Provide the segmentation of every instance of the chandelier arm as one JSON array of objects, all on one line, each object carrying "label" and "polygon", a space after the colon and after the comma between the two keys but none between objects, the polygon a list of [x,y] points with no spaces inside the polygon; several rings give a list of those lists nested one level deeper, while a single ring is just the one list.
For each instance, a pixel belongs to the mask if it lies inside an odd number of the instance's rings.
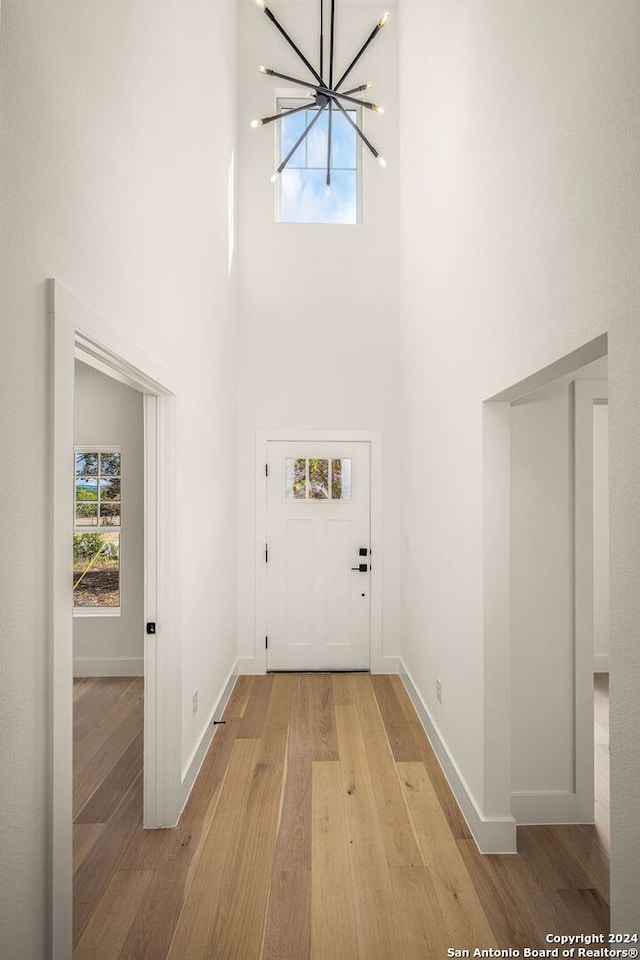
[{"label": "chandelier arm", "polygon": [[295,108],[288,109],[278,114],[263,118],[258,122],[256,121],[257,125],[265,125],[271,122],[279,120],[287,116],[303,111],[308,110],[315,105],[311,103],[307,103]]},{"label": "chandelier arm", "polygon": [[329,111],[328,116],[328,126],[327,149],[327,164],[326,185],[328,188],[331,184],[331,161],[332,139],[332,117],[333,107],[330,100],[328,107]]},{"label": "chandelier arm", "polygon": [[271,10],[265,5],[263,9],[265,14],[278,30],[310,71],[316,78],[322,84],[322,78],[308,60],[292,39],[284,28],[279,22]]},{"label": "chandelier arm", "polygon": [[334,62],[334,39],[335,17],[335,0],[331,0],[331,11],[330,34],[330,52],[329,75],[330,75],[329,82],[329,86],[333,88]]},{"label": "chandelier arm", "polygon": [[318,83],[313,82],[296,78],[280,73],[269,68],[260,69],[262,73],[263,71],[266,75],[275,77],[289,82],[296,85],[305,87],[314,90],[314,91],[318,89]]},{"label": "chandelier arm", "polygon": [[319,51],[319,71],[321,76],[324,76],[324,65],[323,67],[324,59],[324,11],[323,0],[320,0],[320,10]]},{"label": "chandelier arm", "polygon": [[334,92],[336,92],[351,72],[366,50],[375,38],[382,28],[378,22],[371,33],[345,71],[340,79],[335,85]]},{"label": "chandelier arm", "polygon": [[360,128],[351,118],[340,102],[336,99],[334,101],[352,127],[368,148],[375,158],[379,158],[379,153],[377,150],[364,134]]},{"label": "chandelier arm", "polygon": [[[367,83],[361,85],[348,90],[341,94],[342,97],[346,96],[361,92],[370,88],[373,84]],[[334,94],[336,93],[334,90]]]},{"label": "chandelier arm", "polygon": [[277,169],[277,174],[280,174],[286,166],[289,161],[317,121],[322,113],[326,108],[327,104],[325,104],[318,109],[315,117],[311,121],[300,136],[285,158],[281,163]]}]

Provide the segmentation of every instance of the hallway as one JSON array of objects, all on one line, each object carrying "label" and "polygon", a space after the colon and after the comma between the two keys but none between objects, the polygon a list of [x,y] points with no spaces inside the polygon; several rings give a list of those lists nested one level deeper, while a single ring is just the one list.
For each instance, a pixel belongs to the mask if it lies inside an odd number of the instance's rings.
[{"label": "hallway", "polygon": [[[111,712],[118,708],[113,685],[121,683],[128,726],[120,755],[103,778],[126,784],[119,804],[99,803],[100,784],[75,818],[75,957],[96,960],[202,960],[342,960],[428,960],[445,956],[448,948],[545,946],[544,934],[608,931],[608,866],[592,826],[521,827],[518,856],[479,856],[399,677],[362,674],[273,674],[239,679],[177,829],[143,832],[141,770],[133,771],[135,733],[130,726],[136,711],[131,680],[105,681]],[[94,684],[92,698],[78,696],[76,724],[90,702],[93,719],[84,721],[84,754],[91,756],[89,723],[101,737]]]}]

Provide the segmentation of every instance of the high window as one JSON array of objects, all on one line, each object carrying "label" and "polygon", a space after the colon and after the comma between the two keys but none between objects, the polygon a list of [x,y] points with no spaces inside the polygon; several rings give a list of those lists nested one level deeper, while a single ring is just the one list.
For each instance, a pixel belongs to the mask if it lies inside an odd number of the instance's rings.
[{"label": "high window", "polygon": [[[278,221],[285,222],[341,224],[354,224],[361,221],[360,159],[361,155],[360,142],[355,131],[341,111],[333,110],[331,116],[331,163],[330,184],[326,185],[329,142],[329,110],[325,109],[305,139],[292,156],[278,179]],[[309,109],[290,114],[277,123],[277,165],[287,156],[305,129],[319,112],[310,104]],[[304,104],[304,99],[280,98],[277,102],[279,112],[285,113]],[[346,111],[353,121],[357,120],[359,107]]]},{"label": "high window", "polygon": [[121,467],[121,454],[118,449],[76,450],[74,476],[73,585],[74,613],[118,613],[120,606],[120,532],[122,524]]}]

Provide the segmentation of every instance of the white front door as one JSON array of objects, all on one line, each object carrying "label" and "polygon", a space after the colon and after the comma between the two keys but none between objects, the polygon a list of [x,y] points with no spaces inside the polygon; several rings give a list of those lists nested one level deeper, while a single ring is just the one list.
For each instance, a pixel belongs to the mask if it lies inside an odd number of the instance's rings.
[{"label": "white front door", "polygon": [[267,507],[267,666],[269,670],[347,670],[370,669],[370,446],[368,442],[279,442],[268,442]]}]

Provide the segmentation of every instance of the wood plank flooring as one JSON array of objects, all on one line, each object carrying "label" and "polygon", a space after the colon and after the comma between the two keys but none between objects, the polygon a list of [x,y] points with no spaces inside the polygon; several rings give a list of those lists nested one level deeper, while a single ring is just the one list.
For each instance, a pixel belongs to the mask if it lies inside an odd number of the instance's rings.
[{"label": "wood plank flooring", "polygon": [[141,765],[142,685],[137,679],[75,682],[75,741],[74,902],[75,960],[410,960],[445,958],[449,949],[544,947],[546,933],[608,932],[608,861],[593,826],[520,827],[518,855],[480,856],[399,678],[361,674],[278,674],[239,678],[178,827],[173,830],[143,831]]},{"label": "wood plank flooring", "polygon": [[595,819],[596,829],[601,842],[606,849],[610,849],[610,806],[609,783],[609,673],[596,673],[594,677],[594,771]]}]

